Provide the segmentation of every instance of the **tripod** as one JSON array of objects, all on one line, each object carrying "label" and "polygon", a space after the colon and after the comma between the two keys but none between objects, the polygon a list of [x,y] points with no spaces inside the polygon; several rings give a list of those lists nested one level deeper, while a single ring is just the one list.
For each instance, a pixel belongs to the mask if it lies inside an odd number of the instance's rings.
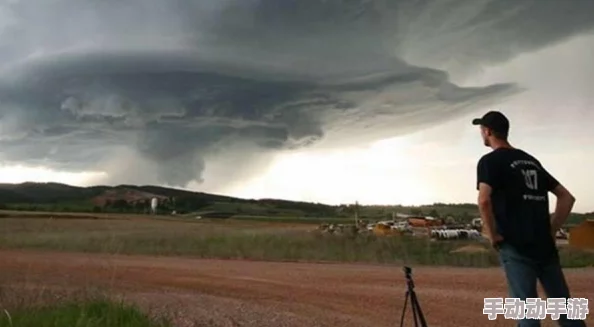
[{"label": "tripod", "polygon": [[414,290],[414,283],[411,276],[412,272],[412,268],[404,266],[404,270],[405,276],[407,283],[407,290],[405,294],[405,299],[403,308],[402,313],[400,327],[403,327],[405,314],[408,301],[410,297],[410,300],[413,314],[414,324],[415,327],[419,327],[419,321],[421,327],[428,327],[423,313]]}]

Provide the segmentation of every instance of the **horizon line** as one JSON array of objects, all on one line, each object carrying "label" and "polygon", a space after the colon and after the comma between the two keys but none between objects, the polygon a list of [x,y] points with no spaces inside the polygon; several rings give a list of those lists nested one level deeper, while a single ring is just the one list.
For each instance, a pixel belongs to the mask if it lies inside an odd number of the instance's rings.
[{"label": "horizon line", "polygon": [[[8,183],[0,182],[0,185],[12,185],[16,186],[26,184],[56,184],[70,187],[79,188],[108,187],[114,188],[131,186],[138,187],[157,187],[194,193],[206,194],[243,200],[250,201],[258,201],[273,200],[300,203],[320,204],[332,207],[359,205],[370,207],[395,207],[416,208],[442,205],[449,206],[464,206],[466,205],[477,206],[477,203],[468,202],[450,203],[438,202],[416,205],[390,204],[361,204],[358,200],[352,203],[330,204],[322,202],[317,202],[297,200],[293,200],[278,198],[246,198],[228,195],[223,194],[192,190],[186,188],[182,188],[149,184],[127,184],[107,185],[101,184],[84,186],[74,185],[58,182],[42,182],[27,181],[19,183]],[[594,214],[594,211],[587,211],[583,212],[573,211],[570,213],[586,215]]]}]

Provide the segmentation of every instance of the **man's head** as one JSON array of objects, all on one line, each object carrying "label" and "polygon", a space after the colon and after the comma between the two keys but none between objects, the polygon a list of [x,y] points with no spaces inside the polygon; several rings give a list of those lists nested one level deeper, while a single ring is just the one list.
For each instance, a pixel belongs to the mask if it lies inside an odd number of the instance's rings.
[{"label": "man's head", "polygon": [[505,142],[507,143],[507,140],[510,126],[509,121],[501,112],[495,111],[490,111],[485,114],[482,118],[477,118],[472,121],[472,125],[480,125],[481,129],[481,135],[483,139],[485,146],[489,147],[493,147],[496,143]]}]

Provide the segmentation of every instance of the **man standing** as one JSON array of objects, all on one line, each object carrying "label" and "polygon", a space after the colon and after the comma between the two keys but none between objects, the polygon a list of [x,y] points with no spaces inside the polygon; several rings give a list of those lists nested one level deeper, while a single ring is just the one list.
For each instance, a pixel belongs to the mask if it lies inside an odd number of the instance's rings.
[{"label": "man standing", "polygon": [[[490,111],[482,117],[472,121],[473,125],[479,125],[484,145],[491,148],[491,152],[483,156],[478,162],[477,173],[478,204],[485,234],[499,254],[501,263],[506,276],[510,297],[525,300],[529,298],[537,298],[537,280],[540,280],[548,298],[570,298],[570,293],[560,264],[555,235],[565,222],[573,207],[575,199],[570,192],[545,170],[537,159],[526,152],[512,147],[508,141],[509,121],[501,112]],[[560,326],[586,327],[583,320],[570,320],[563,314],[558,321]],[[557,198],[556,208],[552,218],[549,212],[548,192],[552,192]],[[518,326],[540,326],[540,320],[524,319],[519,321]]]}]

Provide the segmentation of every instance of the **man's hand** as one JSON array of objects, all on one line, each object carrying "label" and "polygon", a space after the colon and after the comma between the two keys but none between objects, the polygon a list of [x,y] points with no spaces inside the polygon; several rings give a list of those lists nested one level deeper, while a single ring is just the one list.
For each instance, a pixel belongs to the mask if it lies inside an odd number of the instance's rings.
[{"label": "man's hand", "polygon": [[500,243],[503,242],[504,239],[503,238],[500,234],[496,233],[495,234],[489,235],[489,238],[491,246],[498,251]]}]

